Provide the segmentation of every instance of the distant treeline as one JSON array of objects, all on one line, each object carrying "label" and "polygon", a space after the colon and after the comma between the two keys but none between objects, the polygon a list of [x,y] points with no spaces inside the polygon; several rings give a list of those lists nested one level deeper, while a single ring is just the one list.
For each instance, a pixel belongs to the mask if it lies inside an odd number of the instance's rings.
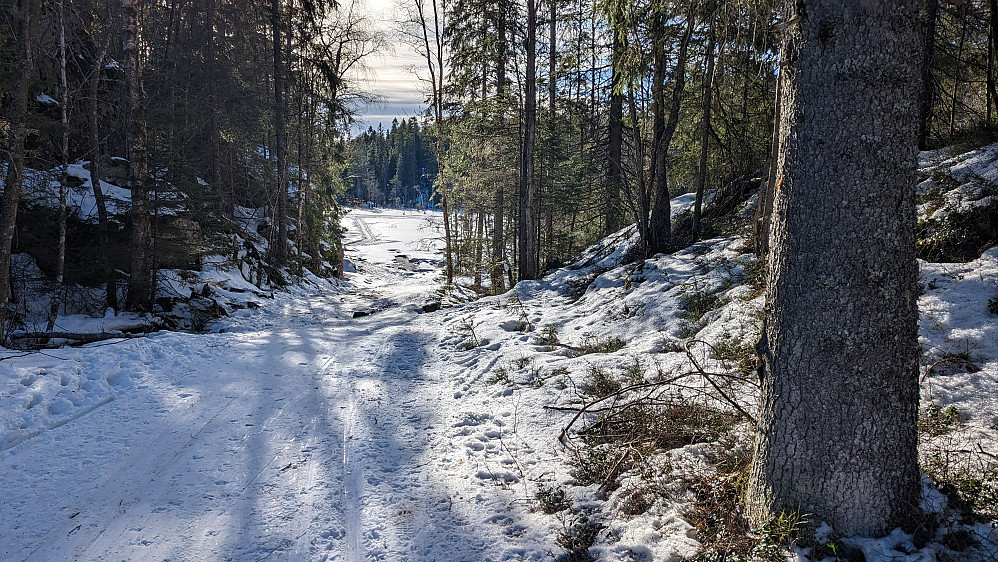
[{"label": "distant treeline", "polygon": [[431,137],[421,128],[415,117],[399,122],[396,118],[387,132],[380,124],[377,129],[369,127],[365,132],[347,142],[346,159],[347,163],[343,176],[349,198],[359,201],[368,201],[381,205],[424,206],[430,204],[433,183],[437,174],[437,165],[434,150],[435,137]]}]

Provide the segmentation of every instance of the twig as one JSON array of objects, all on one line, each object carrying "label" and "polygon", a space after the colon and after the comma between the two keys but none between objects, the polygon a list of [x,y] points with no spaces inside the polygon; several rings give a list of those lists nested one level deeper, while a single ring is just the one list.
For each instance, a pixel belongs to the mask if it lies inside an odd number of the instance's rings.
[{"label": "twig", "polygon": [[[610,398],[616,398],[634,390],[644,388],[657,387],[678,380],[687,375],[682,375],[666,381],[658,381],[647,383],[641,383],[629,386],[615,392],[599,398],[591,402],[584,405],[578,409],[576,414],[561,431],[559,435],[558,440],[564,444],[567,433],[572,426],[584,413],[592,411],[592,407]],[[557,409],[560,407],[551,407],[545,406],[546,409]]]},{"label": "twig", "polygon": [[735,400],[727,395],[713,379],[713,377],[702,368],[694,357],[694,355],[690,349],[690,345],[694,343],[700,343],[706,346],[716,353],[716,349],[710,344],[701,340],[692,340],[684,344],[684,346],[687,356],[694,367],[699,373],[719,394],[723,400],[733,407],[755,425],[758,425],[757,420],[740,406]]}]

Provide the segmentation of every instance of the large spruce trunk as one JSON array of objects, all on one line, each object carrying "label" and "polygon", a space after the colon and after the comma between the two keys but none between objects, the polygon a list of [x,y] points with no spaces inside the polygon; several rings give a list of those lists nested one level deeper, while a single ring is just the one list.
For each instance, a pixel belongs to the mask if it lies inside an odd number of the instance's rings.
[{"label": "large spruce trunk", "polygon": [[791,2],[787,43],[783,107],[764,338],[759,347],[762,357],[762,390],[757,443],[747,491],[747,509],[752,522],[759,525],[783,512],[805,515],[811,529],[825,521],[842,535],[879,535],[901,524],[917,509],[920,491],[916,427],[918,398],[917,275],[914,246],[916,162],[922,46],[918,0],[883,3],[860,0]]}]

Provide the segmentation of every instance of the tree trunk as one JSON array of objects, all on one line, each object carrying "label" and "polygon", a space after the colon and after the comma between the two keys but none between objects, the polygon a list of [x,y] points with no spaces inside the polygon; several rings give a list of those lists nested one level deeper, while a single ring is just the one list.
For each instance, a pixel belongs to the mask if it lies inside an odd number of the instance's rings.
[{"label": "tree trunk", "polygon": [[446,271],[447,282],[452,284],[454,275],[453,254],[453,240],[449,215],[448,187],[444,173],[444,153],[445,145],[443,112],[444,78],[444,24],[442,20],[444,16],[437,0],[432,0],[434,27],[436,66],[437,71],[435,79],[435,118],[438,128],[437,143],[438,179],[441,191],[445,237]]},{"label": "tree trunk", "polygon": [[143,98],[139,46],[139,33],[137,7],[138,0],[122,0],[122,51],[124,62],[126,105],[126,146],[129,168],[127,184],[131,194],[132,241],[131,273],[126,304],[132,310],[150,310],[154,292],[151,281],[151,261],[150,250],[152,237],[147,182],[148,178],[145,119],[143,113]]},{"label": "tree trunk", "polygon": [[620,200],[621,184],[623,180],[622,160],[623,130],[623,96],[621,80],[621,72],[619,68],[623,47],[622,41],[615,31],[613,39],[611,89],[609,101],[608,146],[608,177],[606,197],[604,204],[605,226],[604,235],[613,234],[623,226],[622,207]]},{"label": "tree trunk", "polygon": [[879,3],[856,0],[838,2],[798,1],[787,39],[781,142],[767,299],[766,320],[760,345],[762,386],[757,441],[745,502],[751,521],[758,527],[782,513],[798,513],[806,518],[805,538],[823,521],[842,535],[878,536],[904,523],[917,509],[921,489],[917,453],[916,423],[918,406],[917,273],[914,246],[918,97],[923,49],[920,32],[919,0]]},{"label": "tree trunk", "polygon": [[998,41],[998,0],[989,0],[989,6],[988,55],[987,92],[988,101],[987,126],[991,127],[993,110],[998,106],[998,90],[996,90],[994,75],[994,67],[996,56],[996,52],[995,41]]},{"label": "tree trunk", "polygon": [[504,198],[503,187],[501,183],[495,186],[495,192],[493,202],[493,215],[491,261],[491,293],[496,294],[503,292],[505,288],[504,278],[505,256],[505,246],[503,222],[504,218]]},{"label": "tree trunk", "polygon": [[101,186],[100,162],[102,152],[100,148],[99,123],[99,88],[104,61],[110,42],[110,33],[105,32],[105,36],[101,48],[94,60],[92,72],[89,82],[89,133],[91,160],[90,165],[90,176],[98,214],[98,231],[102,257],[101,259],[106,287],[105,306],[117,312],[118,308],[116,274],[110,258],[109,219],[105,198]]},{"label": "tree trunk", "polygon": [[[655,116],[652,153],[652,178],[654,201],[649,220],[649,240],[647,246],[647,255],[667,251],[671,242],[671,219],[670,196],[668,185],[668,151],[677,126],[686,79],[686,66],[688,58],[688,48],[694,25],[694,17],[691,6],[687,19],[686,29],[680,44],[675,70],[673,76],[673,87],[671,105],[667,123],[664,119],[665,102],[664,89],[664,68],[667,58],[664,53],[664,36],[660,41],[659,52],[656,57],[656,82],[654,87],[657,91],[655,106]],[[664,14],[662,24],[664,33]]]},{"label": "tree trunk", "polygon": [[[502,182],[497,182],[495,186],[496,190],[493,201],[492,256],[491,279],[491,291],[494,295],[504,291],[505,249],[504,218],[505,201],[504,196],[504,186]],[[507,31],[506,11],[501,4],[498,25],[498,41],[499,53],[496,68],[496,94],[502,108],[506,95]],[[498,117],[503,118],[501,112]]]},{"label": "tree trunk", "polygon": [[285,84],[284,76],[285,72],[282,54],[280,0],[271,0],[271,19],[273,46],[274,80],[274,111],[276,167],[277,177],[275,215],[275,230],[271,255],[274,266],[281,267],[287,263],[287,210],[288,188],[287,153],[287,139],[284,110]]},{"label": "tree trunk", "polygon": [[66,70],[65,6],[65,0],[60,0],[58,8],[59,32],[59,50],[62,136],[61,143],[61,158],[62,170],[60,176],[60,203],[58,219],[59,233],[58,240],[56,280],[46,330],[51,332],[55,326],[61,301],[65,268],[67,217],[67,192],[69,157],[69,117],[68,113],[69,99],[69,94]]},{"label": "tree trunk", "polygon": [[785,46],[781,46],[779,61],[780,70],[777,76],[777,80],[774,113],[773,133],[771,142],[769,170],[765,186],[761,187],[754,223],[755,227],[755,243],[756,253],[759,258],[769,255],[770,229],[773,210],[773,203],[777,189],[777,168],[780,150],[780,133],[783,98],[783,87],[785,74],[782,70],[786,61],[784,57]]},{"label": "tree trunk", "polygon": [[649,231],[651,208],[650,210],[651,198],[644,169],[646,158],[635,97],[633,84],[628,88],[627,100],[631,123],[632,143],[634,147],[634,154],[636,186],[635,185],[636,197],[625,182],[624,186],[630,201],[636,201],[637,229],[643,253],[648,256],[649,252],[650,235]]},{"label": "tree trunk", "polygon": [[967,14],[965,8],[961,6],[957,8],[957,12],[962,20],[961,31],[958,43],[958,49],[956,59],[956,69],[953,75],[953,89],[950,102],[949,123],[949,138],[951,142],[956,136],[956,116],[959,97],[959,89],[963,72],[962,68],[967,30]]},{"label": "tree trunk", "polygon": [[444,58],[444,26],[443,17],[437,0],[431,0],[434,38],[432,46],[429,35],[430,24],[423,0],[414,0],[418,21],[422,28],[424,56],[430,76],[432,95],[432,108],[437,129],[436,148],[436,155],[438,170],[436,183],[441,195],[445,244],[446,273],[447,283],[452,283],[454,270],[453,258],[452,229],[448,196],[448,188],[444,174],[444,151],[445,147],[443,114]]},{"label": "tree trunk", "polygon": [[9,124],[8,141],[8,165],[3,194],[0,204],[0,343],[6,342],[10,283],[11,250],[15,229],[17,210],[23,185],[25,158],[25,147],[28,91],[33,65],[32,40],[41,4],[39,0],[26,0],[17,4],[9,13],[13,30],[16,34],[17,47],[15,69],[16,80],[10,102],[7,118]]},{"label": "tree trunk", "polygon": [[700,153],[698,177],[692,221],[692,232],[694,240],[698,240],[700,233],[700,224],[702,209],[702,204],[706,182],[707,172],[709,139],[711,127],[711,112],[713,88],[715,39],[712,32],[706,50],[707,59],[703,90],[703,97],[701,131]]},{"label": "tree trunk", "polygon": [[537,279],[538,257],[537,247],[538,217],[535,170],[535,156],[534,152],[536,135],[537,107],[536,74],[536,54],[537,0],[527,0],[527,23],[525,45],[526,53],[525,86],[524,131],[522,148],[519,193],[519,210],[520,220],[518,236],[519,240],[519,280]]},{"label": "tree trunk", "polygon": [[216,207],[220,210],[224,210],[226,206],[222,204],[219,157],[220,145],[220,136],[217,105],[218,101],[216,73],[215,16],[216,0],[206,0],[206,20],[205,25],[207,33],[207,73],[209,89],[208,101],[209,119],[209,148],[211,187],[216,198]]},{"label": "tree trunk", "polygon": [[483,265],[482,261],[483,253],[483,248],[484,214],[479,211],[476,215],[476,230],[474,264],[474,285],[477,289],[481,289],[482,283],[482,273]]},{"label": "tree trunk", "polygon": [[558,0],[548,0],[549,57],[548,62],[548,129],[546,173],[543,194],[539,197],[538,207],[543,200],[544,212],[544,232],[542,249],[538,251],[539,274],[545,267],[554,251],[553,219],[555,196],[556,159],[557,121],[556,110],[557,88],[557,14]]},{"label": "tree trunk", "polygon": [[306,164],[305,153],[305,138],[306,126],[302,121],[302,116],[307,115],[305,107],[305,96],[301,94],[298,98],[298,119],[297,150],[298,154],[297,167],[297,179],[296,216],[295,231],[297,272],[300,277],[304,277],[304,265],[303,258],[304,252],[303,223],[303,213],[306,201],[306,193],[307,193],[305,168]]},{"label": "tree trunk", "polygon": [[928,137],[930,126],[935,87],[932,69],[935,47],[935,40],[939,0],[926,0],[925,5],[926,10],[923,28],[923,49],[925,54],[921,69],[920,110],[918,124],[918,145],[920,150],[926,150],[928,146]]}]

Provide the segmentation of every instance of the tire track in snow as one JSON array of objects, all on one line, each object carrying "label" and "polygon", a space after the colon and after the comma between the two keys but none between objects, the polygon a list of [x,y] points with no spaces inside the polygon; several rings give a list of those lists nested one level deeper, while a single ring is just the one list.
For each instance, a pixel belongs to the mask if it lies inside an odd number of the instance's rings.
[{"label": "tire track in snow", "polygon": [[[150,484],[194,442],[203,431],[239,398],[243,395],[246,391],[231,396],[223,405],[224,397],[213,396],[211,400],[201,400],[194,403],[189,411],[174,421],[153,440],[158,446],[142,449],[129,456],[108,471],[109,476],[78,503],[76,514],[67,521],[52,528],[41,541],[38,547],[28,555],[27,560],[47,561],[60,558],[59,553],[75,552],[73,558],[78,558],[107,533],[111,522],[126,514],[129,506],[140,500],[146,487]],[[196,431],[191,433],[190,429],[195,427]]]},{"label": "tire track in snow", "polygon": [[342,435],[341,496],[346,523],[346,545],[347,559],[351,562],[361,562],[364,558],[361,544],[362,522],[363,514],[359,503],[363,488],[363,467],[358,463],[353,443],[356,408],[353,384],[349,384],[349,393],[346,404],[340,406],[341,412]]},{"label": "tire track in snow", "polygon": [[309,409],[311,413],[309,422],[308,437],[302,451],[309,453],[306,463],[306,472],[301,495],[305,496],[305,505],[303,509],[296,513],[292,527],[294,539],[294,543],[291,553],[291,558],[297,560],[303,560],[311,557],[314,529],[314,519],[315,498],[311,494],[317,483],[319,466],[325,456],[319,446],[318,428],[322,409],[319,390],[322,380],[336,356],[329,356],[323,363],[314,376],[312,387],[314,391],[310,393],[312,405]]},{"label": "tire track in snow", "polygon": [[362,246],[374,244],[378,241],[378,237],[373,232],[368,224],[362,219],[358,217],[351,217],[352,220],[360,236],[359,240],[349,242],[350,244],[355,245]]}]

